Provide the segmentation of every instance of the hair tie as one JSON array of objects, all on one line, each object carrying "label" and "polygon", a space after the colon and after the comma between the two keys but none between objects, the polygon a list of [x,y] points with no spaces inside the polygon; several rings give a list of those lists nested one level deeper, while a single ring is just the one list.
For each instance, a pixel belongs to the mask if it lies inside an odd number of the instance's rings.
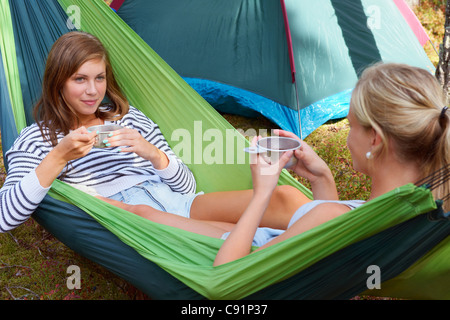
[{"label": "hair tie", "polygon": [[445,105],[442,109],[440,116],[440,119],[443,119],[445,116],[445,114],[448,109],[447,105],[446,107]]}]

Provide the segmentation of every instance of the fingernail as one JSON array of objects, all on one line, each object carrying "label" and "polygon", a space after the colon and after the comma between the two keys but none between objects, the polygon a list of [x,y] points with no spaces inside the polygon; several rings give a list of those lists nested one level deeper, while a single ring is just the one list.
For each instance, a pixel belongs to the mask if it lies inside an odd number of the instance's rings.
[{"label": "fingernail", "polygon": [[108,137],[112,137],[113,135],[113,133],[110,133],[108,136]]},{"label": "fingernail", "polygon": [[117,148],[118,152],[122,152],[121,151],[120,147],[118,150]]},{"label": "fingernail", "polygon": [[89,131],[88,129],[88,133],[91,133],[90,129]]},{"label": "fingernail", "polygon": [[108,140],[106,139],[102,141],[102,142],[106,144],[107,142],[108,144]]},{"label": "fingernail", "polygon": [[112,144],[108,143],[104,145],[107,147],[112,146],[110,145]]}]

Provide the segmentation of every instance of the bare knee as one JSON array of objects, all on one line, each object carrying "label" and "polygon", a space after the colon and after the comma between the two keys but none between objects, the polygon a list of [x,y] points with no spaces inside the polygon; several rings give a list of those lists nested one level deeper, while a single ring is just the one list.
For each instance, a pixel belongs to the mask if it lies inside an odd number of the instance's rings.
[{"label": "bare knee", "polygon": [[152,216],[156,213],[159,213],[159,211],[147,205],[131,205],[127,204],[125,210],[126,210],[140,216],[150,220],[154,220],[154,216]]},{"label": "bare knee", "polygon": [[288,216],[292,216],[299,207],[306,203],[310,201],[310,199],[306,197],[303,193],[296,188],[290,185],[282,185],[276,187],[274,191],[272,201],[273,205],[278,207],[277,211],[282,214],[284,214]]},{"label": "bare knee", "polygon": [[290,185],[281,185],[276,187],[274,191],[273,196],[277,198],[281,201],[286,202],[284,201],[291,202],[296,202],[300,199],[306,198],[306,196],[296,188]]}]

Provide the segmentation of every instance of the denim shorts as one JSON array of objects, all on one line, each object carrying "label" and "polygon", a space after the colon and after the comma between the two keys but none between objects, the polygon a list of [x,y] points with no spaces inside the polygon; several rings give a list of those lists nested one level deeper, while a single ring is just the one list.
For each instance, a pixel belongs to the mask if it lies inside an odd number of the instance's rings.
[{"label": "denim shorts", "polygon": [[203,193],[196,193],[182,194],[171,190],[169,186],[161,182],[150,181],[146,181],[117,193],[109,197],[109,198],[133,205],[141,204],[150,206],[156,209],[188,218],[190,217],[190,211],[194,198]]},{"label": "denim shorts", "polygon": [[[287,230],[274,229],[265,227],[261,227],[257,229],[251,246],[255,246],[260,247],[267,243],[278,236],[285,232]],[[227,232],[222,235],[221,239],[225,240],[228,236],[229,236],[230,232]]]}]

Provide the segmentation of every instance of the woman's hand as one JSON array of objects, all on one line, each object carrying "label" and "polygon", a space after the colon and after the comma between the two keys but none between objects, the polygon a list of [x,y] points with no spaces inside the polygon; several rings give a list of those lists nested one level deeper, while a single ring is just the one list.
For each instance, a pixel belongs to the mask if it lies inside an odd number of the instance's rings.
[{"label": "woman's hand", "polygon": [[109,147],[121,147],[121,152],[133,152],[145,159],[151,161],[155,168],[160,170],[166,168],[169,162],[169,161],[165,153],[160,150],[155,146],[146,140],[136,129],[125,128],[113,132],[111,137],[108,138],[106,144]]},{"label": "woman's hand", "polygon": [[314,195],[314,199],[331,200],[337,200],[338,198],[336,187],[332,173],[328,166],[309,145],[302,141],[294,134],[290,132],[282,130],[275,130],[274,133],[279,136],[293,138],[301,141],[301,147],[294,151],[294,155],[298,162],[292,167],[290,169],[300,176],[307,179],[311,183],[311,187]]},{"label": "woman's hand", "polygon": [[[250,166],[252,175],[253,187],[255,195],[259,195],[260,194],[266,197],[270,197],[278,182],[280,173],[284,167],[289,161],[293,155],[293,151],[289,151],[282,154],[278,161],[274,163],[269,163],[269,159],[268,159],[262,154],[251,154],[251,162]],[[251,145],[256,146],[256,141],[260,139],[255,137]]]},{"label": "woman's hand", "polygon": [[300,176],[305,178],[312,182],[324,175],[328,175],[330,171],[327,165],[308,144],[301,140],[294,134],[290,132],[282,130],[275,130],[274,133],[282,137],[286,137],[293,138],[299,140],[301,144],[300,148],[294,151],[294,155],[298,162],[292,167],[290,169]]},{"label": "woman's hand", "polygon": [[[256,231],[266,210],[270,200],[271,195],[279,179],[280,173],[292,156],[292,151],[288,151],[283,154],[277,162],[271,163],[265,160],[263,154],[251,154],[251,169],[254,191],[253,196],[246,209],[233,229],[217,253],[213,266],[217,266],[235,260],[247,255],[251,252],[252,242]],[[254,137],[252,144],[254,147],[258,138]]]},{"label": "woman's hand", "polygon": [[75,130],[74,130],[64,137],[55,147],[52,151],[57,156],[66,163],[69,161],[80,158],[86,155],[92,148],[95,142],[95,138],[97,134],[94,132],[89,132],[85,127],[81,127]]},{"label": "woman's hand", "polygon": [[71,132],[60,141],[48,154],[36,168],[36,175],[42,187],[46,188],[50,186],[67,164],[68,162],[85,156],[92,148],[95,142],[96,132],[88,132],[85,127],[81,127]]}]

